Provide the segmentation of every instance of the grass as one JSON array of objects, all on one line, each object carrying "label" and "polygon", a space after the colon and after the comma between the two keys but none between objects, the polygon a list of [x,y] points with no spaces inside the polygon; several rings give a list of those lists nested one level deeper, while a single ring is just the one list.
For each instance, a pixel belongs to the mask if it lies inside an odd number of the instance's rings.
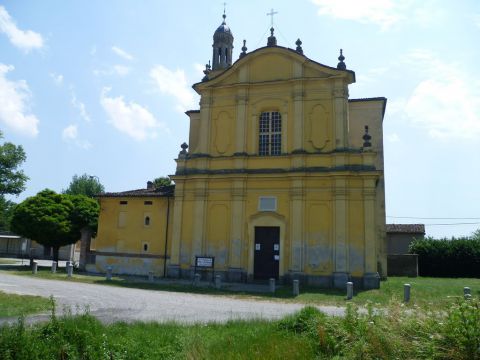
[{"label": "grass", "polygon": [[[228,283],[224,283],[224,289],[218,290],[212,287],[195,287],[189,284],[181,283],[150,283],[145,280],[141,280],[129,277],[115,277],[110,281],[106,281],[105,277],[85,274],[74,273],[73,278],[67,278],[65,269],[61,268],[56,274],[52,274],[49,267],[39,267],[38,275],[32,275],[30,268],[26,266],[1,266],[2,270],[14,275],[33,276],[46,279],[79,282],[140,289],[210,294],[214,295],[277,301],[302,303],[310,305],[325,305],[344,306],[348,303],[345,299],[345,291],[334,289],[322,289],[300,285],[300,296],[293,296],[291,286],[280,286],[275,294],[265,293],[258,293],[243,291],[232,291],[228,289]],[[370,302],[374,303],[377,307],[386,307],[391,301],[403,301],[403,285],[407,283],[411,284],[411,300],[408,306],[431,307],[440,307],[454,299],[463,297],[463,289],[466,285],[471,288],[472,295],[476,296],[480,295],[480,279],[470,278],[437,278],[419,277],[415,278],[401,277],[389,277],[386,281],[382,281],[380,289],[356,291],[353,299],[349,302],[363,307]]]},{"label": "grass", "polygon": [[225,324],[204,324],[190,325],[147,323],[119,323],[104,325],[87,313],[76,316],[67,315],[57,318],[53,307],[50,321],[30,326],[25,325],[21,317],[16,324],[0,327],[0,358],[5,359],[251,359],[425,359],[480,360],[480,302],[477,298],[470,301],[452,301],[441,311],[429,312],[407,309],[399,304],[391,304],[385,313],[374,312],[369,305],[367,313],[361,313],[355,305],[349,304],[345,317],[329,317],[319,312],[316,308],[308,307],[279,321],[232,321]]},{"label": "grass", "polygon": [[16,264],[17,262],[17,261],[12,259],[8,259],[0,258],[0,265],[5,265]]},{"label": "grass", "polygon": [[50,307],[50,300],[39,296],[22,295],[12,294],[8,294],[0,291],[0,317],[10,317],[29,314],[36,313],[48,310]]}]

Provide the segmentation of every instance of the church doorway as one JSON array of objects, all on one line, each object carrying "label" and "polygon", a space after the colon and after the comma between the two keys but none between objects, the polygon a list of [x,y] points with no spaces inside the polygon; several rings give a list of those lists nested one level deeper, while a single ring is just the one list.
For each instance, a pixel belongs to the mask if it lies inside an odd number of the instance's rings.
[{"label": "church doorway", "polygon": [[273,278],[278,279],[279,275],[280,245],[280,227],[255,227],[254,256],[254,279],[266,279]]}]

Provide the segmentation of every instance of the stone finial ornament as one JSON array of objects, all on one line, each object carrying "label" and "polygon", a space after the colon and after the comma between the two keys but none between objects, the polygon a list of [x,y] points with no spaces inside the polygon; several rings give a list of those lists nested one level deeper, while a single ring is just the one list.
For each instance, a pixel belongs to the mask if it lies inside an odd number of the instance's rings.
[{"label": "stone finial ornament", "polygon": [[343,49],[340,49],[340,56],[338,57],[339,63],[337,65],[337,69],[344,70],[346,70],[346,64],[344,63],[345,57],[343,55]]},{"label": "stone finial ornament", "polygon": [[370,141],[372,137],[369,134],[369,129],[368,125],[365,125],[365,133],[362,138],[363,138],[364,142],[363,144],[363,148],[368,148],[372,146],[372,145]]},{"label": "stone finial ornament", "polygon": [[303,54],[303,50],[301,46],[302,45],[302,41],[300,39],[296,39],[298,40],[294,43],[297,45],[296,48],[296,52],[301,53],[299,54]]},{"label": "stone finial ornament", "polygon": [[270,29],[271,35],[272,36],[268,37],[267,46],[277,46],[277,41],[275,36],[274,35],[274,29],[272,26]]},{"label": "stone finial ornament", "polygon": [[243,43],[243,45],[241,49],[243,51],[241,52],[239,57],[242,58],[248,53],[246,53],[247,49],[246,45],[246,41],[244,38]]},{"label": "stone finial ornament", "polygon": [[185,142],[181,144],[181,149],[182,149],[179,153],[179,158],[185,158],[187,155],[187,150],[189,146],[187,146],[189,145]]},{"label": "stone finial ornament", "polygon": [[202,81],[207,81],[209,79],[208,76],[211,71],[211,69],[210,60],[208,64],[205,64],[205,70],[202,72],[206,75],[202,78]]}]

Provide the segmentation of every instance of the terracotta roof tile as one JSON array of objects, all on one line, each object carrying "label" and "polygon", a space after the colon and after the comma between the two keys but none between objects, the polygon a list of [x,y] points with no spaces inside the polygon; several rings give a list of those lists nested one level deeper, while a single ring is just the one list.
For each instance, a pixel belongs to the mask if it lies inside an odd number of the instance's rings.
[{"label": "terracotta roof tile", "polygon": [[131,190],[120,192],[107,192],[96,196],[97,198],[116,197],[164,197],[173,196],[175,187],[175,185],[170,185],[168,186],[163,186],[159,188],[143,189],[139,189]]},{"label": "terracotta roof tile", "polygon": [[425,225],[423,224],[386,224],[386,232],[389,233],[418,233],[425,234]]}]

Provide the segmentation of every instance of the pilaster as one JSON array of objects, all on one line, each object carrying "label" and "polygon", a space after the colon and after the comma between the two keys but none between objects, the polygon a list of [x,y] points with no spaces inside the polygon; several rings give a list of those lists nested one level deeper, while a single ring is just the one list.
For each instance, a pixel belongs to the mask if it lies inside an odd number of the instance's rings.
[{"label": "pilaster", "polygon": [[230,268],[238,269],[242,267],[242,251],[244,244],[244,226],[245,188],[245,184],[243,180],[234,180],[233,184],[231,197],[232,201],[232,209],[231,214],[232,218],[231,223],[230,245],[229,264]]},{"label": "pilaster", "polygon": [[245,89],[239,89],[237,96],[236,114],[235,143],[235,154],[242,154],[246,153],[246,129],[247,119],[246,117],[248,100]]},{"label": "pilaster", "polygon": [[348,147],[348,90],[347,85],[340,80],[336,80],[335,87],[332,93],[334,101],[335,127],[336,149],[344,149]]},{"label": "pilaster", "polygon": [[203,154],[207,154],[209,153],[211,121],[211,107],[213,102],[210,91],[208,93],[202,94],[200,102],[200,120],[198,146],[198,153]]},{"label": "pilaster", "polygon": [[173,213],[172,236],[170,256],[170,259],[167,272],[168,277],[179,277],[180,259],[180,250],[182,234],[182,216],[183,210],[184,194],[183,181],[179,180],[175,180],[176,184],[175,186],[174,209]]},{"label": "pilaster", "polygon": [[346,285],[341,283],[348,277],[348,272],[347,233],[347,180],[344,178],[335,178],[334,199],[334,225],[335,257],[334,287],[342,288]]},{"label": "pilaster", "polygon": [[377,271],[376,260],[376,238],[375,203],[375,179],[365,179],[364,182],[363,196],[364,200],[364,227],[365,249],[365,273],[372,273]]},{"label": "pilaster", "polygon": [[207,185],[205,180],[201,180],[195,184],[194,193],[193,215],[192,242],[192,251],[191,256],[192,260],[191,264],[195,263],[194,262],[195,256],[206,255],[207,245],[206,247],[205,240],[204,232],[205,224],[205,212],[207,193]]},{"label": "pilaster", "polygon": [[304,270],[303,260],[304,238],[304,202],[305,201],[304,194],[304,184],[302,179],[296,179],[292,181],[290,194],[291,204],[291,225],[290,248],[290,270],[294,272],[300,272]]},{"label": "pilaster", "polygon": [[303,91],[303,87],[301,83],[294,85],[293,98],[294,115],[293,144],[293,151],[302,151],[304,147],[304,123],[303,104],[304,96]]}]

